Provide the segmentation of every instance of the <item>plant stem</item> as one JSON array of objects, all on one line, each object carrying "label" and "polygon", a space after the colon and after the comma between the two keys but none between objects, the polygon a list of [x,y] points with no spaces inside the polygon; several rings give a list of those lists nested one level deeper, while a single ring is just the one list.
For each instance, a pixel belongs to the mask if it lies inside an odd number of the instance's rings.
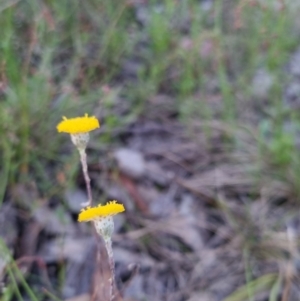
[{"label": "plant stem", "polygon": [[87,157],[85,150],[86,149],[79,149],[81,164],[82,164],[82,168],[86,185],[87,192],[88,196],[88,202],[82,204],[82,206],[91,206],[92,204],[92,196],[90,183],[90,179],[88,174]]},{"label": "plant stem", "polygon": [[114,291],[115,273],[114,260],[113,256],[112,243],[111,237],[103,237],[108,256],[110,269],[111,274],[109,279],[110,285],[110,301],[113,301],[114,297]]}]

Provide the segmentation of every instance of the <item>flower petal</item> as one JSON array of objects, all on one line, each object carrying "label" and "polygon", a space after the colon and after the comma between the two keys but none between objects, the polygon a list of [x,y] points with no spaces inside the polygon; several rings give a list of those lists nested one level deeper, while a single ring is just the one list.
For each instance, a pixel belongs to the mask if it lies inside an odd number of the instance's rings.
[{"label": "flower petal", "polygon": [[85,222],[93,220],[97,220],[97,219],[108,216],[112,216],[124,211],[125,211],[123,204],[120,204],[115,201],[111,201],[106,204],[107,205],[101,206],[103,205],[99,205],[96,207],[88,207],[80,212],[78,219],[79,222]]},{"label": "flower petal", "polygon": [[88,114],[84,114],[86,116],[67,119],[66,117],[63,117],[64,120],[60,122],[57,126],[58,133],[59,132],[63,132],[71,134],[84,133],[88,132],[100,127],[98,119],[94,116],[89,117]]}]

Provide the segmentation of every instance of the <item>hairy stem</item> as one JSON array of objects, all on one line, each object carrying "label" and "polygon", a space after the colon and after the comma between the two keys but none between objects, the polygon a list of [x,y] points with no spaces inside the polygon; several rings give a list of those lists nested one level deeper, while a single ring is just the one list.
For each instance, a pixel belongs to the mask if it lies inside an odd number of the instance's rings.
[{"label": "hairy stem", "polygon": [[110,270],[111,274],[109,279],[110,285],[110,301],[113,301],[114,297],[114,291],[115,275],[115,271],[113,254],[112,245],[112,241],[110,237],[104,237],[105,246],[107,251],[109,262]]},{"label": "hairy stem", "polygon": [[88,196],[88,200],[87,202],[82,204],[82,206],[92,206],[92,195],[90,183],[90,179],[88,173],[87,160],[87,156],[85,150],[86,149],[79,149],[81,164],[82,164],[82,168],[86,185],[87,192]]}]

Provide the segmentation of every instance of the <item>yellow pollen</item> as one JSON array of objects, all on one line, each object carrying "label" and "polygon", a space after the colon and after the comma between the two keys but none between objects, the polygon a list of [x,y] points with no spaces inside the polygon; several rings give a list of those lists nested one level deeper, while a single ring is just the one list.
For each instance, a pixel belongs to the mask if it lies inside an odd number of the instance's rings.
[{"label": "yellow pollen", "polygon": [[86,113],[83,117],[79,117],[67,119],[64,115],[63,117],[63,121],[60,122],[57,126],[58,133],[59,132],[63,132],[71,134],[85,133],[93,130],[100,127],[99,121],[98,120],[95,116],[91,116],[89,117]]},{"label": "yellow pollen", "polygon": [[103,205],[99,205],[96,207],[88,207],[80,212],[78,219],[79,222],[85,222],[101,218],[102,217],[108,216],[112,216],[122,212],[125,211],[123,204],[120,204],[115,201],[111,201],[106,204],[107,205],[101,206]]}]

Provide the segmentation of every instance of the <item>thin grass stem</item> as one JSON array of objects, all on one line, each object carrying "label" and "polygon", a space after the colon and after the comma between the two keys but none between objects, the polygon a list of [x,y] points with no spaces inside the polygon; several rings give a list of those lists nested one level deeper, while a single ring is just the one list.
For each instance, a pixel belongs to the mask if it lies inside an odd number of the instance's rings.
[{"label": "thin grass stem", "polygon": [[23,299],[18,287],[18,286],[12,271],[10,267],[8,265],[7,270],[7,272],[12,282],[14,290],[18,300],[21,301],[25,300]]},{"label": "thin grass stem", "polygon": [[51,299],[55,301],[61,301],[63,300],[59,298],[54,295],[45,288],[43,288],[43,292]]},{"label": "thin grass stem", "polygon": [[24,289],[32,301],[39,301],[30,287],[26,281],[23,275],[20,271],[11,254],[9,250],[2,239],[0,237],[0,246],[7,255],[9,259],[10,262],[11,260],[11,272],[15,274],[18,278]]}]

